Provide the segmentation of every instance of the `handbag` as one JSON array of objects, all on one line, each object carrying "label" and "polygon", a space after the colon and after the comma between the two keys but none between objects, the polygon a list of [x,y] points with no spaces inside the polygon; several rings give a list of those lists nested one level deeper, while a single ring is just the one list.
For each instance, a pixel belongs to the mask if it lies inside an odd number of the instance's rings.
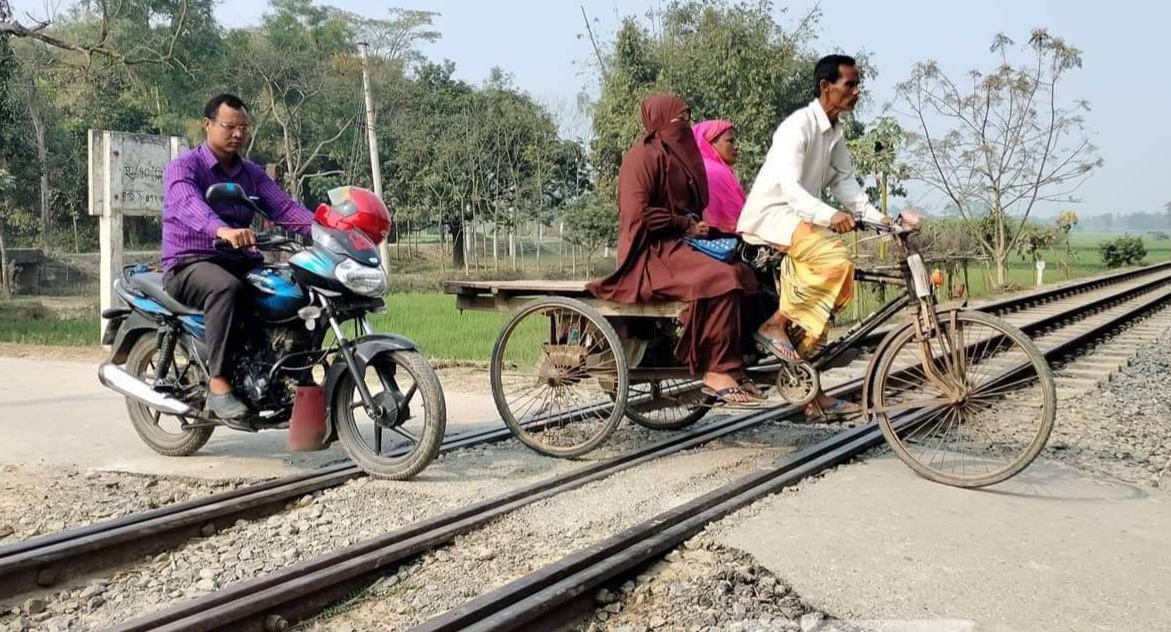
[{"label": "handbag", "polygon": [[[683,240],[696,250],[712,258],[725,263],[731,263],[735,256],[739,241],[738,237],[726,236],[711,238],[703,238],[684,236]],[[693,211],[685,214],[697,221],[701,221],[701,216]]]},{"label": "handbag", "polygon": [[701,238],[691,237],[684,237],[684,241],[698,251],[721,262],[730,263],[734,258],[739,241],[736,237]]}]

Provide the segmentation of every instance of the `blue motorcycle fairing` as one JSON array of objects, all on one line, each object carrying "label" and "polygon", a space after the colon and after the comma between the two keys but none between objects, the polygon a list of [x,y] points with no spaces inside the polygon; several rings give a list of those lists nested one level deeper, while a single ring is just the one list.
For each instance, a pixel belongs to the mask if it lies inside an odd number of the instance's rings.
[{"label": "blue motorcycle fairing", "polygon": [[282,320],[294,316],[298,310],[307,303],[306,294],[302,287],[295,282],[291,271],[266,266],[256,268],[246,274],[246,281],[259,292],[257,301],[262,318],[273,320]]}]

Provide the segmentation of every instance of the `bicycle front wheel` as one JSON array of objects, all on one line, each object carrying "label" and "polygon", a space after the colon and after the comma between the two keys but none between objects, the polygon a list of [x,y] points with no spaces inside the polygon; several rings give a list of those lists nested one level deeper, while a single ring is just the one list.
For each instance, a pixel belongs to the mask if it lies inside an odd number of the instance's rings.
[{"label": "bicycle front wheel", "polygon": [[[868,401],[885,437],[897,456],[917,473],[933,481],[957,487],[974,488],[1000,483],[1025,469],[1043,449],[1051,433],[1056,413],[1056,382],[1046,357],[1021,330],[994,316],[976,311],[951,310],[937,312],[938,331],[924,340],[916,340],[914,327],[908,326],[895,335],[874,364]],[[896,423],[901,419],[909,420],[905,425]]]}]

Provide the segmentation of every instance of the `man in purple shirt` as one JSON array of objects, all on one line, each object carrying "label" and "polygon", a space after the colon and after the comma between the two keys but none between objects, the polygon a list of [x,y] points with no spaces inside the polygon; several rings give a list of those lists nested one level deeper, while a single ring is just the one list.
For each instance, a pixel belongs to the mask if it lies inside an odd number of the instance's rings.
[{"label": "man in purple shirt", "polygon": [[[234,396],[226,375],[231,333],[243,324],[251,297],[247,285],[241,278],[263,261],[263,255],[251,247],[256,239],[250,227],[255,212],[243,205],[208,205],[203,196],[212,184],[228,182],[239,184],[247,195],[259,198],[259,205],[275,223],[308,237],[314,217],[310,211],[285,194],[263,169],[239,155],[250,131],[247,107],[236,95],[224,94],[212,98],[206,106],[204,123],[206,142],[170,163],[163,176],[162,249],[165,288],[169,295],[185,305],[204,310],[210,381],[208,404],[213,413],[227,423],[246,414],[248,409]],[[215,239],[227,240],[237,251],[216,250]]]}]

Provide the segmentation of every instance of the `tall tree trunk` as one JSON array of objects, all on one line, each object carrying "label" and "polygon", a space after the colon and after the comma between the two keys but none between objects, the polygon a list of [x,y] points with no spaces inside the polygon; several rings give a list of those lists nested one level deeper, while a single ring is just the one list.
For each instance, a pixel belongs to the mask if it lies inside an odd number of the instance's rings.
[{"label": "tall tree trunk", "polygon": [[1007,282],[1007,275],[1008,241],[1006,233],[1007,223],[1007,219],[1002,208],[998,206],[994,211],[996,219],[996,247],[995,258],[997,283],[999,288],[1003,288]]},{"label": "tall tree trunk", "polygon": [[458,271],[461,268],[466,268],[467,258],[465,248],[465,227],[463,222],[459,219],[455,219],[449,223],[450,232],[452,244],[452,260],[453,268]]},{"label": "tall tree trunk", "polygon": [[43,248],[48,252],[51,246],[52,220],[49,199],[49,171],[46,141],[46,133],[44,116],[34,84],[30,84],[29,93],[29,106],[30,118],[34,128],[38,154],[38,162],[40,169],[40,198]]},{"label": "tall tree trunk", "polygon": [[512,268],[515,273],[518,269],[517,237],[519,230],[517,207],[513,206],[512,211],[512,223],[509,232],[509,244],[510,254],[512,261]]},{"label": "tall tree trunk", "polygon": [[8,298],[13,295],[13,289],[11,283],[15,276],[12,272],[8,257],[3,227],[0,225],[0,297]]},{"label": "tall tree trunk", "polygon": [[998,288],[1003,288],[1007,282],[1007,254],[1003,249],[999,249],[994,254],[994,262],[996,273],[996,280]]}]

